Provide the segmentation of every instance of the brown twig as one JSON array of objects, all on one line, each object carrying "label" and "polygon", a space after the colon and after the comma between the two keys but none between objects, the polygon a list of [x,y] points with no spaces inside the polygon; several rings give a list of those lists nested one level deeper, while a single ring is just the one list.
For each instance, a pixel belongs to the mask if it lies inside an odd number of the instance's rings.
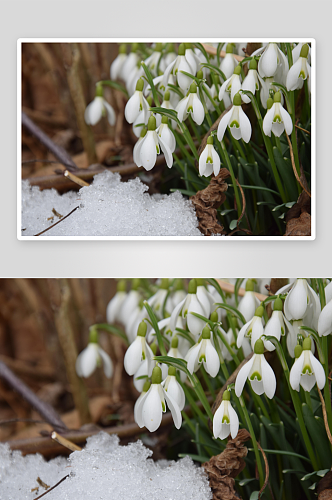
[{"label": "brown twig", "polygon": [[45,402],[40,400],[37,395],[12,372],[4,363],[0,361],[0,377],[13,389],[21,396],[51,425],[58,430],[63,430],[67,429],[66,425],[62,421],[57,413],[52,407],[52,406]]},{"label": "brown twig", "polygon": [[[231,284],[218,279],[217,278],[218,285],[219,283],[220,288],[228,293],[234,294],[235,292],[235,286]],[[264,295],[257,292],[254,292],[255,296],[261,301],[265,300],[267,297],[267,295]],[[242,297],[244,296],[246,292],[244,288],[240,288],[238,292],[238,295]]]},{"label": "brown twig", "polygon": [[269,475],[269,470],[268,461],[266,455],[261,446],[258,441],[257,444],[257,445],[261,452],[263,456],[265,467],[265,479],[264,483],[261,488],[258,495],[258,498],[259,500],[268,483]]},{"label": "brown twig", "polygon": [[326,407],[324,399],[320,390],[317,384],[316,383],[318,392],[321,401],[322,407],[323,416],[326,432],[329,440],[332,446],[332,436],[329,427],[327,416]]},{"label": "brown twig", "polygon": [[298,183],[299,183],[302,188],[308,195],[311,199],[311,194],[306,188],[301,181],[298,175],[298,174],[295,163],[292,145],[290,140],[288,134],[285,134],[289,145],[290,151],[291,162],[294,174]]},{"label": "brown twig", "polygon": [[42,231],[41,232],[34,235],[35,236],[39,236],[43,234],[61,222],[71,215],[71,214],[79,208],[79,206],[77,206],[69,213],[65,216],[63,217],[58,221],[46,229]]},{"label": "brown twig", "polygon": [[67,165],[68,170],[75,171],[77,170],[77,167],[70,156],[65,149],[60,146],[56,144],[22,111],[22,125],[35,137],[62,163]]},{"label": "brown twig", "polygon": [[67,478],[71,475],[68,474],[60,480],[60,481],[50,488],[45,492],[39,496],[34,499],[37,500],[38,500],[43,497],[58,486],[59,485]]},{"label": "brown twig", "polygon": [[65,170],[63,174],[64,176],[65,177],[69,179],[77,184],[82,187],[87,186],[89,186],[89,184],[75,175],[71,173],[67,170]]},{"label": "brown twig", "polygon": [[231,236],[236,232],[241,231],[245,232],[250,235],[252,235],[252,233],[250,229],[249,230],[242,228],[239,227],[239,224],[245,213],[246,206],[246,202],[244,192],[241,185],[240,184],[236,178],[236,182],[240,190],[242,198],[242,211],[237,221],[237,229],[236,229],[227,235],[230,236]]},{"label": "brown twig", "polygon": [[300,130],[308,134],[309,136],[311,133],[312,132],[305,130],[307,129],[305,129],[301,127],[296,124],[295,123],[295,127]]},{"label": "brown twig", "polygon": [[72,451],[81,451],[82,449],[81,447],[72,442],[60,435],[56,432],[52,432],[51,437],[52,439],[63,446]]}]

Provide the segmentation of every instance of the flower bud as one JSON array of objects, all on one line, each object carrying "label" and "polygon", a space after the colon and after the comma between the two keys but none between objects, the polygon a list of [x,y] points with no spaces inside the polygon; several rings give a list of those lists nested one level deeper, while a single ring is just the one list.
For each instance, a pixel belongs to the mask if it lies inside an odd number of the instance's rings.
[{"label": "flower bud", "polygon": [[168,375],[171,376],[175,376],[176,374],[176,368],[172,366],[169,366],[168,371]]},{"label": "flower bud", "polygon": [[136,91],[138,91],[142,92],[144,87],[144,82],[142,78],[141,78],[137,81],[136,86]]},{"label": "flower bud", "polygon": [[164,95],[164,101],[169,101],[170,99],[170,92],[167,90]]},{"label": "flower bud", "polygon": [[254,281],[252,279],[248,279],[245,286],[245,290],[248,291],[254,291]]},{"label": "flower bud", "polygon": [[239,63],[239,65],[235,67],[233,74],[240,75],[241,73],[241,66]]},{"label": "flower bud", "polygon": [[236,106],[240,106],[242,102],[242,100],[239,92],[237,93],[236,93],[233,100],[233,104]]},{"label": "flower bud", "polygon": [[230,391],[226,389],[223,393],[223,401],[230,401],[231,397],[230,399]]},{"label": "flower bud", "polygon": [[303,350],[311,350],[311,339],[312,338],[308,337],[304,339],[303,344]]},{"label": "flower bud", "polygon": [[124,280],[119,280],[117,284],[117,292],[125,292],[126,290],[126,281]]},{"label": "flower bud", "polygon": [[153,368],[152,375],[152,384],[161,384],[162,378],[162,371],[160,367],[158,366],[157,366]]},{"label": "flower bud", "polygon": [[189,92],[190,93],[197,93],[197,86],[195,82],[194,82],[190,85]]},{"label": "flower bud", "polygon": [[96,327],[92,326],[89,330],[89,343],[98,343],[98,331]]},{"label": "flower bud", "polygon": [[257,316],[261,318],[263,317],[264,312],[264,308],[262,305],[258,307],[255,312],[255,316]]},{"label": "flower bud", "polygon": [[251,60],[249,65],[249,69],[252,70],[257,70],[257,62],[254,58],[252,59]]},{"label": "flower bud", "polygon": [[121,44],[119,48],[119,54],[126,54],[126,44]]},{"label": "flower bud", "polygon": [[185,54],[185,45],[186,44],[182,43],[179,45],[178,54],[180,56],[184,56]]},{"label": "flower bud", "polygon": [[178,348],[178,337],[176,335],[172,338],[171,347],[172,348]]},{"label": "flower bud", "polygon": [[309,53],[309,48],[308,44],[304,44],[301,49],[300,56],[300,57],[304,58],[307,58]]},{"label": "flower bud", "polygon": [[281,101],[281,94],[279,91],[275,93],[274,96],[274,102],[276,103],[280,103]]},{"label": "flower bud", "polygon": [[151,382],[148,380],[147,379],[143,386],[143,391],[141,392],[148,392],[149,388],[150,390]]},{"label": "flower bud", "polygon": [[210,320],[213,322],[218,322],[218,313],[217,311],[213,311],[210,316]]},{"label": "flower bud", "polygon": [[299,358],[302,353],[302,349],[303,350],[301,345],[299,344],[297,344],[294,349],[294,354],[296,359]]},{"label": "flower bud", "polygon": [[188,293],[191,294],[196,294],[197,290],[197,284],[196,279],[191,279],[188,286]]},{"label": "flower bud", "polygon": [[260,355],[264,353],[264,344],[263,340],[259,339],[255,342],[254,351],[255,354],[260,354]]},{"label": "flower bud", "polygon": [[271,109],[274,103],[273,99],[270,96],[267,100],[267,110]]},{"label": "flower bud", "polygon": [[149,120],[148,121],[148,131],[154,131],[156,128],[156,118],[154,116],[150,116]]},{"label": "flower bud", "polygon": [[139,288],[140,284],[140,279],[138,278],[134,278],[132,282],[132,290],[137,290]]},{"label": "flower bud", "polygon": [[234,48],[234,47],[232,43],[228,43],[226,47],[226,51],[227,55],[229,53],[233,54]]},{"label": "flower bud", "polygon": [[283,302],[281,298],[279,296],[274,302],[273,310],[276,311],[282,311],[283,309]]},{"label": "flower bud", "polygon": [[213,145],[213,137],[214,136],[210,135],[207,140],[207,144]]},{"label": "flower bud", "polygon": [[210,332],[210,328],[207,324],[203,329],[202,334],[202,339],[206,339],[204,340],[210,339],[211,334]]},{"label": "flower bud", "polygon": [[137,333],[137,336],[145,337],[146,335],[147,330],[147,326],[144,320],[143,319],[139,325]]},{"label": "flower bud", "polygon": [[168,126],[168,118],[165,116],[163,116],[161,122],[163,124],[167,124]]}]

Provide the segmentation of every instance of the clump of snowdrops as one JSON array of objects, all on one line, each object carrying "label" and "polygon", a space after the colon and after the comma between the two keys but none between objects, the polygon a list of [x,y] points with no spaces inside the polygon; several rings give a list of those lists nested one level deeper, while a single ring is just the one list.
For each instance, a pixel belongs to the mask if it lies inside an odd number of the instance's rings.
[{"label": "clump of snowdrops", "polygon": [[[125,119],[132,125],[137,141],[133,150],[134,162],[149,171],[155,166],[158,153],[164,153],[166,165],[177,172],[173,173],[163,171],[162,180],[162,192],[178,190],[189,197],[208,186],[212,175],[216,176],[223,167],[230,171],[230,179],[225,202],[218,210],[219,220],[228,231],[238,227],[237,235],[284,235],[284,218],[287,210],[294,205],[303,189],[310,189],[311,165],[311,46],[306,43],[221,43],[189,43],[121,44],[118,55],[111,65],[110,80],[97,82],[96,97],[88,106],[85,113],[86,122],[94,126],[105,115],[112,126],[116,120],[115,112],[103,96],[103,86],[110,86],[123,92],[126,96]],[[301,179],[301,170],[306,179],[307,188]],[[242,210],[247,215],[241,217]]]},{"label": "clump of snowdrops", "polygon": [[107,325],[92,325],[90,335],[90,343],[77,359],[77,372],[87,378],[102,361],[106,376],[112,375],[112,360],[98,345],[98,331],[102,329],[122,337],[128,345],[124,359],[124,368],[131,377],[139,394],[134,411],[135,420],[141,428],[154,432],[160,427],[163,412],[170,411],[176,428],[190,436],[193,448],[188,450],[188,439],[180,456],[189,455],[201,463],[223,451],[229,438],[235,438],[240,428],[249,430],[252,441],[246,461],[246,467],[237,480],[237,489],[244,498],[256,497],[265,480],[265,467],[257,442],[267,457],[269,472],[269,485],[264,494],[271,498],[310,498],[315,490],[316,482],[330,470],[332,463],[331,444],[327,435],[332,428],[329,364],[332,327],[332,282],[328,279],[292,279],[273,295],[268,295],[265,286],[270,280],[239,279],[222,281],[214,279],[160,279],[154,282],[146,279],[133,279],[129,291],[125,280],[118,281],[118,289],[107,308]]}]

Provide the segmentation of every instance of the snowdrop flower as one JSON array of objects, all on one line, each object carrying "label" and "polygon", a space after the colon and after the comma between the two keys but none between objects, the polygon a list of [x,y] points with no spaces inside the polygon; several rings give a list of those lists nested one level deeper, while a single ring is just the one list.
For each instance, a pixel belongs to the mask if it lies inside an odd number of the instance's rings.
[{"label": "snowdrop flower", "polygon": [[119,312],[119,320],[124,326],[128,322],[128,318],[130,318],[132,312],[138,305],[141,299],[141,296],[138,290],[140,283],[139,279],[135,278],[132,282],[132,287],[131,289],[125,298],[122,304],[121,308]]},{"label": "snowdrop flower", "polygon": [[287,59],[276,43],[269,43],[266,47],[262,47],[255,51],[251,56],[255,56],[261,54],[258,64],[258,72],[262,78],[267,77],[274,77],[278,80],[278,76],[282,80],[284,80],[289,68]]},{"label": "snowdrop flower", "polygon": [[[292,54],[293,64],[295,64],[299,58],[301,53],[302,47],[307,44],[302,43],[298,43],[292,50]],[[308,61],[310,64],[311,56],[311,49],[309,46]]]},{"label": "snowdrop flower", "polygon": [[243,326],[240,330],[237,340],[237,346],[239,349],[242,345],[244,338],[251,339],[251,345],[253,349],[256,342],[262,336],[264,332],[263,322],[262,318],[264,313],[264,306],[260,306],[256,309],[254,317]]},{"label": "snowdrop flower", "polygon": [[142,362],[146,359],[148,360],[148,375],[151,376],[152,370],[152,363],[153,353],[151,349],[147,343],[145,338],[147,330],[147,325],[143,320],[138,327],[137,336],[133,343],[129,346],[125,354],[124,361],[124,367],[128,375],[134,375],[138,370]]},{"label": "snowdrop flower", "polygon": [[219,101],[223,100],[225,93],[226,93],[230,94],[231,98],[231,102],[233,102],[234,98],[234,97],[241,89],[241,65],[238,65],[234,70],[234,72],[231,77],[226,80],[222,85],[219,92]]},{"label": "snowdrop flower", "polygon": [[202,103],[197,95],[197,86],[194,81],[190,86],[188,95],[182,99],[181,99],[176,108],[178,118],[181,123],[186,120],[190,113],[195,123],[201,125],[204,119],[205,115],[204,108]]},{"label": "snowdrop flower", "polygon": [[214,415],[213,420],[213,434],[215,439],[219,438],[222,440],[228,437],[229,433],[234,440],[238,433],[239,427],[239,420],[237,415],[230,402],[230,390],[225,390],[223,394],[223,398],[222,402],[217,410]]},{"label": "snowdrop flower", "polygon": [[125,280],[120,280],[117,284],[117,291],[113,298],[110,301],[107,306],[106,313],[107,323],[111,324],[117,321],[121,322],[120,312],[124,301],[127,295],[126,290],[126,284]]},{"label": "snowdrop flower", "polygon": [[321,310],[318,296],[309,285],[306,279],[299,278],[293,283],[282,287],[276,294],[280,294],[288,292],[284,306],[284,312],[288,321],[295,320],[306,319],[306,323],[310,324],[312,320],[314,324],[313,328],[316,328],[316,324]]},{"label": "snowdrop flower", "polygon": [[300,384],[305,391],[310,392],[316,382],[320,391],[325,385],[325,381],[326,381],[324,369],[320,362],[315,357],[311,351],[311,338],[306,338],[303,342],[303,352],[300,345],[296,346],[295,351],[295,356],[296,358],[290,372],[290,384],[293,390],[299,391]]},{"label": "snowdrop flower", "polygon": [[166,48],[166,53],[164,56],[165,67],[167,68],[176,58],[177,57],[176,53],[174,49],[174,45],[173,43],[169,43],[167,49]]},{"label": "snowdrop flower", "polygon": [[207,143],[199,158],[199,174],[202,176],[209,177],[213,172],[216,177],[220,170],[220,159],[218,154],[214,148],[213,143],[213,137],[212,135],[207,139]]},{"label": "snowdrop flower", "polygon": [[326,286],[324,290],[325,294],[326,303],[328,303],[331,299],[332,301],[332,281],[326,285]]},{"label": "snowdrop flower", "polygon": [[[250,60],[249,69],[247,76],[244,79],[242,85],[242,90],[250,91],[254,96],[257,90],[259,90],[259,83],[261,79],[257,71],[257,62],[254,58]],[[242,94],[242,100],[246,103],[250,103],[252,99],[248,96],[244,94]]]},{"label": "snowdrop flower", "polygon": [[156,129],[156,119],[154,116],[150,116],[148,123],[148,129],[146,134],[143,138],[143,140],[138,143],[135,152],[135,162],[138,167],[143,166],[146,170],[150,170],[154,167],[157,158],[157,154],[160,154],[160,147],[164,154],[167,166],[170,168],[172,167],[173,161],[172,153],[166,142],[157,134]]},{"label": "snowdrop flower", "polygon": [[[152,369],[156,366],[156,361],[152,360],[151,364],[152,368],[151,369],[150,363],[147,358],[146,358],[141,364],[136,372],[133,377],[133,383],[137,391],[140,392],[143,390],[145,383],[149,377],[149,368],[150,370],[150,374]],[[157,343],[153,342],[150,347],[152,352],[154,356],[156,355],[157,347]]]},{"label": "snowdrop flower", "polygon": [[233,54],[234,48],[233,44],[229,43],[228,42],[226,49],[226,54],[222,61],[221,60],[220,69],[224,74],[226,78],[226,79],[230,78],[234,71],[236,66],[238,65],[238,61],[235,58]]},{"label": "snowdrop flower", "polygon": [[203,279],[198,279],[196,280],[197,286],[197,295],[198,299],[202,305],[204,310],[204,316],[208,318],[210,317],[211,311],[215,303],[214,297],[213,296],[207,289],[205,285],[205,280]]},{"label": "snowdrop flower", "polygon": [[309,47],[306,43],[301,49],[300,56],[290,69],[287,75],[286,82],[286,87],[288,91],[291,91],[302,88],[304,80],[308,79],[308,87],[310,91],[311,75],[311,68],[308,62]]},{"label": "snowdrop flower", "polygon": [[273,370],[264,357],[264,342],[260,339],[256,341],[254,348],[254,353],[251,359],[240,369],[235,382],[235,393],[238,398],[242,393],[244,385],[247,379],[248,378],[255,393],[259,395],[265,393],[268,398],[272,399],[275,393],[276,387],[276,378]]},{"label": "snowdrop flower", "polygon": [[[125,331],[130,345],[136,338],[138,328],[141,322],[149,317],[148,313],[144,305],[143,299],[140,301],[131,313],[130,317],[128,317],[125,327]],[[151,328],[150,323],[148,326],[148,330],[152,329]]]},{"label": "snowdrop flower", "polygon": [[164,73],[163,82],[165,88],[166,88],[170,74],[173,74],[176,79],[179,86],[183,91],[187,91],[193,79],[182,73],[184,71],[195,76],[194,69],[186,58],[185,55],[186,51],[185,44],[181,43],[178,50],[178,55],[174,61],[167,67]]},{"label": "snowdrop flower", "polygon": [[[262,79],[259,76],[259,80],[261,84],[260,98],[261,102],[261,103],[264,109],[270,109],[271,105],[269,108],[267,105],[268,100],[272,95],[272,99],[274,94],[274,93],[278,91],[278,88],[272,84],[274,81],[274,77],[270,78]],[[284,98],[282,92],[281,94],[281,105],[285,104],[284,103]],[[273,98],[272,100],[272,105],[273,103]]]},{"label": "snowdrop flower", "polygon": [[[136,409],[140,407],[140,402],[144,396],[149,390],[151,386],[151,384],[150,380],[146,380],[143,382],[143,386],[140,392],[141,392],[140,396],[138,398],[135,403],[134,408],[134,419],[137,424],[139,416]],[[143,426],[145,424],[142,424],[142,428]]]},{"label": "snowdrop flower", "polygon": [[[178,346],[179,346],[179,340],[176,334],[175,333],[171,339],[171,346],[167,354],[167,356],[180,359],[184,359],[184,357],[181,353]],[[167,376],[168,370],[168,365],[163,363],[161,366],[162,372],[162,377],[164,381]],[[180,374],[182,382],[184,382],[185,381],[187,377],[185,372],[181,371],[180,370]]]},{"label": "snowdrop flower", "polygon": [[292,119],[287,111],[283,107],[281,104],[281,95],[279,91],[274,94],[274,102],[271,108],[267,112],[264,118],[263,123],[263,130],[266,136],[271,137],[271,130],[275,136],[279,137],[285,130],[288,135],[291,135],[293,127]]},{"label": "snowdrop flower", "polygon": [[321,312],[318,321],[318,334],[321,336],[326,336],[332,333],[332,300],[330,300],[325,306]]},{"label": "snowdrop flower", "polygon": [[[126,88],[128,92],[128,93],[132,97],[135,92],[138,81],[143,77],[145,73],[140,61],[136,64],[136,65],[131,71],[126,81]],[[143,88],[147,85],[144,81]]]},{"label": "snowdrop flower", "polygon": [[195,51],[192,48],[192,44],[190,43],[185,43],[185,57],[187,61],[192,69],[191,75],[192,73],[193,75],[194,76],[195,76],[200,66],[201,62]]},{"label": "snowdrop flower", "polygon": [[98,333],[95,328],[91,328],[90,330],[88,346],[81,352],[77,358],[75,367],[77,372],[78,376],[82,377],[87,378],[94,372],[96,368],[101,366],[101,361],[103,365],[105,376],[109,378],[113,375],[113,364],[109,356],[98,344]]},{"label": "snowdrop flower", "polygon": [[[183,390],[176,378],[176,368],[170,366],[168,369],[168,374],[165,379],[162,385],[165,391],[176,403],[180,411],[182,411],[184,407],[185,403],[185,395]],[[187,375],[181,371],[185,376]]]},{"label": "snowdrop flower", "polygon": [[[283,337],[286,332],[286,327],[288,331],[292,330],[292,326],[287,320],[284,316],[282,311],[283,307],[283,301],[278,297],[274,302],[272,314],[265,327],[264,334],[266,336],[271,336],[275,337],[279,342],[282,335]],[[264,340],[264,345],[267,350],[271,351],[275,350],[275,346],[272,342]]]},{"label": "snowdrop flower", "polygon": [[113,80],[117,80],[118,78],[122,78],[122,69],[124,64],[127,59],[126,48],[126,44],[121,44],[119,48],[119,52],[118,55],[112,63],[110,69],[110,78]]},{"label": "snowdrop flower", "polygon": [[[170,101],[170,91],[167,90],[164,95],[164,98],[162,104],[161,102],[161,107],[170,110],[175,111],[175,110]],[[162,116],[158,114],[156,117],[158,128],[160,125],[162,120]],[[176,120],[171,119],[171,124],[173,129],[175,129],[177,125],[177,124]]]},{"label": "snowdrop flower", "polygon": [[[308,333],[301,327],[305,326],[303,320],[294,320],[290,323],[287,324],[292,326],[290,327],[286,339],[286,343],[289,354],[293,359],[295,356],[295,349],[298,342],[298,335],[302,338],[308,338]],[[315,350],[315,346],[312,342],[311,348],[313,354]]]},{"label": "snowdrop flower", "polygon": [[245,290],[246,290],[245,294],[239,303],[238,310],[244,317],[246,321],[248,321],[253,318],[254,315],[257,308],[260,304],[259,300],[256,296],[254,292],[254,282],[250,279],[248,279],[245,286]]},{"label": "snowdrop flower", "polygon": [[222,141],[227,127],[228,126],[232,135],[236,140],[243,139],[247,143],[249,142],[251,135],[251,126],[250,122],[248,118],[242,109],[241,104],[241,97],[238,92],[234,97],[233,104],[233,108],[224,115],[219,124],[217,132],[218,141]]},{"label": "snowdrop flower", "polygon": [[115,123],[116,119],[115,113],[111,105],[104,99],[103,94],[103,90],[102,85],[98,84],[96,88],[96,92],[94,100],[88,105],[85,111],[84,116],[85,122],[89,125],[94,125],[99,122],[101,118],[106,116],[109,122],[112,127]]},{"label": "snowdrop flower", "polygon": [[172,154],[175,150],[176,146],[176,141],[173,133],[170,129],[168,125],[168,118],[164,115],[161,120],[161,124],[160,125],[156,131],[158,135],[162,140],[169,148]]},{"label": "snowdrop flower", "polygon": [[[146,114],[146,110],[144,110],[140,111],[132,126],[132,129],[136,137],[140,138],[143,130],[144,128],[146,131],[147,122],[148,124],[148,119],[153,115],[150,109],[152,104],[152,98],[150,95],[146,100],[149,107],[149,110]],[[143,136],[144,137],[145,133]]]},{"label": "snowdrop flower", "polygon": [[197,296],[197,283],[195,279],[192,279],[189,283],[188,289],[188,293],[185,299],[180,302],[175,308],[172,313],[169,325],[170,330],[174,331],[178,316],[181,314],[182,318],[187,320],[187,325],[189,330],[196,339],[200,333],[205,325],[205,321],[191,314],[193,312],[204,316],[204,309],[202,305]]},{"label": "snowdrop flower", "polygon": [[198,370],[202,362],[204,367],[206,371],[211,377],[215,377],[218,373],[220,366],[220,361],[216,350],[211,341],[211,332],[209,326],[205,326],[202,332],[201,340],[196,344],[190,348],[186,356],[187,365],[188,371],[192,374]]},{"label": "snowdrop flower", "polygon": [[[157,43],[153,52],[152,53],[144,62],[151,72],[153,76],[157,76],[157,72],[156,72],[159,59],[161,58],[162,48],[162,43]],[[159,67],[162,72],[165,70],[165,64],[163,59],[161,59],[160,62]]]},{"label": "snowdrop flower", "polygon": [[158,318],[161,319],[163,318],[163,309],[168,292],[169,286],[169,282],[168,278],[162,278],[160,286],[156,293],[148,299],[148,303],[152,308]]},{"label": "snowdrop flower", "polygon": [[186,298],[187,293],[184,289],[183,280],[178,278],[175,282],[174,286],[174,290],[171,296],[172,304],[172,310],[182,301]]},{"label": "snowdrop flower", "polygon": [[166,411],[166,402],[172,415],[175,426],[178,430],[181,427],[182,419],[181,413],[178,405],[170,395],[163,388],[161,384],[161,369],[158,367],[154,367],[152,374],[152,382],[149,389],[137,403],[136,406],[135,419],[140,428],[145,427],[151,432],[156,431],[160,426],[162,418],[162,413]]},{"label": "snowdrop flower", "polygon": [[121,69],[121,76],[123,80],[127,83],[129,77],[135,69],[136,68],[138,63],[139,63],[139,57],[137,53],[138,45],[139,44],[135,43],[131,45],[131,50],[123,64],[122,68]]},{"label": "snowdrop flower", "polygon": [[128,123],[133,123],[139,115],[140,111],[144,111],[144,123],[148,122],[147,121],[147,117],[149,110],[149,106],[147,101],[143,95],[144,82],[141,77],[136,84],[136,89],[134,93],[128,101],[125,107],[125,117]]}]

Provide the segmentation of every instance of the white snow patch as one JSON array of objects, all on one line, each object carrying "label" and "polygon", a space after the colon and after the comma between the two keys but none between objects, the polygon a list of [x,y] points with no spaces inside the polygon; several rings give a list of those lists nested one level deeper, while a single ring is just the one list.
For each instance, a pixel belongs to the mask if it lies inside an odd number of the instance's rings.
[{"label": "white snow patch", "polygon": [[22,236],[32,236],[44,230],[60,219],[51,212],[54,208],[62,217],[78,206],[79,208],[65,220],[46,232],[43,236],[203,236],[198,227],[198,222],[192,203],[184,198],[180,192],[176,192],[169,195],[150,195],[146,193],[148,186],[142,183],[140,179],[136,178],[123,183],[119,174],[106,171],[95,176],[93,182],[90,186],[81,188],[78,192],[70,192],[60,195],[53,189],[41,191],[37,186],[31,187],[28,181],[22,181]]},{"label": "white snow patch", "polygon": [[[205,472],[188,457],[182,459],[176,462],[164,460],[155,463],[150,457],[153,452],[146,448],[141,441],[124,446],[119,446],[119,437],[101,432],[97,435],[87,439],[87,444],[83,450],[73,452],[68,459],[61,457],[46,462],[40,454],[23,457],[19,451],[11,452],[8,444],[0,444],[0,500],[32,500],[46,491],[37,481],[37,477],[51,487],[68,474],[68,478],[44,497],[48,500],[80,500],[84,499],[103,500],[212,500],[212,494]],[[32,492],[31,489],[40,488]]]}]

